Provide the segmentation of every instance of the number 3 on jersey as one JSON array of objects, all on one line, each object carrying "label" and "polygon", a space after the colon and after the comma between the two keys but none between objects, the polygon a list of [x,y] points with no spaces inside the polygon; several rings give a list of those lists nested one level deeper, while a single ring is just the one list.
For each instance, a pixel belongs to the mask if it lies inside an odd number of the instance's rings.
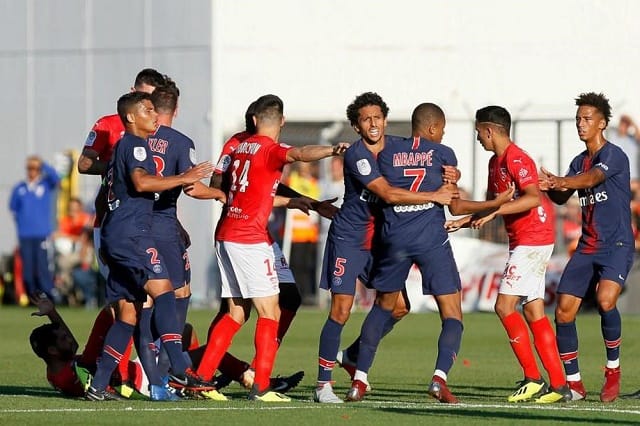
[{"label": "number 3 on jersey", "polygon": [[235,192],[239,189],[240,192],[245,192],[249,184],[248,177],[250,166],[250,160],[246,160],[242,165],[239,177],[237,172],[241,164],[240,160],[235,160],[233,164],[231,172],[232,178],[230,189],[231,192]]}]

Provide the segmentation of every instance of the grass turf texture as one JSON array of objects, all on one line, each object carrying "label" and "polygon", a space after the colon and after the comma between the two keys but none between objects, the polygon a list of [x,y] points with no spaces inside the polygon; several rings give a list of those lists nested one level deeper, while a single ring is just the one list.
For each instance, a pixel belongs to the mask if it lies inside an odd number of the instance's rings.
[{"label": "grass turf texture", "polygon": [[[301,384],[288,394],[294,399],[290,403],[266,404],[246,401],[247,392],[235,383],[223,390],[232,400],[228,402],[200,401],[183,401],[176,403],[154,403],[147,401],[135,401],[99,403],[63,398],[46,383],[44,363],[31,352],[28,339],[31,329],[45,322],[44,318],[30,317],[31,308],[0,306],[0,320],[2,327],[0,398],[0,424],[38,425],[59,424],[128,424],[208,424],[232,425],[239,424],[285,425],[294,424],[424,424],[431,421],[441,425],[470,424],[588,424],[627,425],[640,423],[640,400],[619,399],[611,404],[600,403],[598,396],[602,382],[605,357],[598,316],[590,313],[581,314],[577,321],[580,340],[580,362],[583,379],[589,395],[587,400],[563,404],[539,405],[531,403],[509,404],[506,399],[521,378],[521,371],[511,351],[505,333],[495,315],[488,313],[467,314],[461,351],[449,377],[450,387],[463,403],[456,406],[441,404],[427,396],[426,388],[434,368],[440,322],[437,314],[409,314],[382,343],[369,377],[373,388],[362,403],[323,405],[311,402],[312,391],[315,384],[318,336],[326,315],[325,311],[306,309],[298,314],[277,358],[274,374],[287,375],[302,369],[307,373]],[[622,373],[622,394],[633,392],[640,388],[640,369],[634,361],[640,352],[640,341],[637,337],[640,316],[627,316],[623,318]],[[97,312],[62,308],[60,312],[76,336],[82,348]],[[231,352],[247,360],[252,357],[255,314],[234,340]],[[189,317],[202,341],[214,312],[207,311],[191,311]],[[358,334],[364,313],[353,314],[343,333],[343,343],[347,344]],[[334,375],[336,393],[343,397],[350,384],[347,374],[337,367]]]}]

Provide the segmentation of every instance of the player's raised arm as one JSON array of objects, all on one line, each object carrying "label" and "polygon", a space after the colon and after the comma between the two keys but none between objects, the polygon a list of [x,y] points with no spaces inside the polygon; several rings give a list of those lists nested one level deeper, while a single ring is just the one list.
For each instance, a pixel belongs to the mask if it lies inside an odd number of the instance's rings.
[{"label": "player's raised arm", "polygon": [[350,145],[345,142],[341,142],[335,145],[309,145],[293,148],[287,152],[287,161],[290,162],[299,161],[310,162],[333,156],[342,155]]}]

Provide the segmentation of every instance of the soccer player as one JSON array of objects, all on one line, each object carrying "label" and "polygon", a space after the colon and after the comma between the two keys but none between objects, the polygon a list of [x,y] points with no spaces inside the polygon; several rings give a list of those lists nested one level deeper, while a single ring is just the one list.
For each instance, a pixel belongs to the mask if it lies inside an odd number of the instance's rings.
[{"label": "soccer player", "polygon": [[[125,128],[117,113],[99,118],[90,131],[87,137],[82,151],[78,159],[77,169],[80,174],[97,175],[104,177],[115,146],[124,134]],[[131,91],[137,91],[151,93],[155,88],[166,84],[169,79],[154,69],[144,68],[137,74]],[[95,199],[94,242],[96,253],[99,253],[100,243],[100,225],[107,208],[106,201],[105,187],[101,184]],[[101,258],[97,256],[101,274],[107,279],[108,272]]]},{"label": "soccer player", "polygon": [[248,399],[264,401],[288,401],[287,397],[271,390],[269,378],[278,346],[277,338],[280,313],[278,302],[279,287],[274,268],[274,256],[267,230],[267,221],[273,206],[273,197],[284,166],[295,161],[314,161],[344,152],[347,144],[339,144],[335,146],[308,146],[294,148],[277,142],[284,121],[282,100],[275,95],[264,95],[256,101],[254,122],[257,130],[256,134],[239,144],[231,155],[229,172],[231,177],[228,195],[228,204],[216,230],[216,250],[222,277],[222,297],[229,298],[229,312],[212,329],[204,356],[197,371],[206,379],[210,379],[231,342],[233,336],[245,321],[252,302],[258,314],[255,336],[256,351],[254,383]]},{"label": "soccer player", "polygon": [[[168,276],[164,260],[150,234],[155,193],[179,186],[191,184],[210,175],[214,166],[208,162],[201,163],[178,176],[155,176],[156,168],[146,139],[157,130],[157,115],[147,93],[133,92],[122,96],[118,101],[118,112],[126,128],[125,136],[117,144],[107,174],[108,211],[103,222],[102,237],[102,252],[109,267],[109,276],[107,284],[107,300],[115,305],[116,321],[106,336],[104,349],[94,378],[86,394],[87,399],[101,401],[112,399],[112,394],[105,389],[111,373],[121,360],[138,319],[138,315],[147,294],[153,299],[157,314],[155,323],[163,345],[170,356],[172,367],[171,381],[174,386],[206,391],[215,388],[209,383],[203,382],[188,366],[181,352],[181,330],[177,326],[174,290]],[[166,387],[164,393],[158,391],[158,400],[173,399]]]},{"label": "soccer player", "polygon": [[[501,281],[495,305],[495,311],[507,333],[511,347],[523,370],[524,378],[513,394],[508,397],[508,402],[520,402],[534,399],[540,403],[565,402],[571,400],[571,393],[566,382],[551,324],[544,311],[545,279],[546,266],[552,254],[555,240],[554,210],[550,200],[539,190],[537,169],[531,157],[510,139],[511,116],[505,108],[498,106],[487,106],[477,111],[475,125],[478,140],[484,149],[494,153],[489,162],[488,185],[488,200],[513,185],[516,191],[513,201],[503,204],[496,210],[480,216],[467,216],[458,220],[456,225],[448,227],[453,231],[461,226],[477,228],[502,215],[509,240],[509,255]],[[529,328],[532,332],[535,349],[549,377],[550,388],[540,374],[529,336]],[[476,213],[479,211],[460,207],[456,213]],[[516,308],[521,302],[524,319]]]},{"label": "soccer player", "polygon": [[579,138],[587,148],[572,160],[567,174],[563,178],[541,168],[541,189],[546,190],[552,201],[563,205],[577,190],[582,210],[582,233],[576,250],[565,267],[557,289],[558,299],[555,311],[557,344],[574,400],[583,399],[587,396],[581,378],[578,362],[578,338],[575,320],[582,301],[591,285],[596,284],[595,289],[607,359],[604,384],[600,393],[600,401],[610,403],[618,397],[620,385],[620,369],[621,317],[616,304],[633,263],[634,255],[634,240],[631,223],[630,204],[631,200],[629,160],[620,148],[606,140],[603,133],[611,117],[611,108],[608,100],[604,95],[591,92],[580,94],[576,99],[576,126]]},{"label": "soccer player", "polygon": [[[336,363],[342,329],[349,318],[354,299],[357,277],[365,272],[371,260],[371,240],[373,233],[373,221],[371,206],[380,199],[390,204],[413,204],[420,205],[431,202],[448,204],[459,195],[456,188],[441,188],[434,192],[415,192],[391,186],[381,174],[377,166],[376,157],[385,146],[401,138],[385,136],[388,107],[378,93],[366,92],[356,97],[347,108],[347,119],[361,138],[351,146],[345,155],[344,162],[345,196],[343,204],[333,219],[329,229],[322,267],[320,287],[331,292],[331,305],[329,315],[320,334],[317,387],[314,391],[314,401],[322,403],[339,403],[344,402],[332,392],[332,371]],[[397,298],[394,317],[385,324],[383,335],[387,334],[398,320],[408,313],[408,298]]]},{"label": "soccer player", "polygon": [[[183,188],[178,187],[161,192],[154,204],[152,224],[152,232],[157,249],[164,259],[169,276],[176,295],[176,307],[178,328],[182,330],[185,326],[190,295],[190,267],[186,244],[183,237],[185,233],[177,217],[176,205]],[[185,135],[171,127],[177,111],[179,90],[173,81],[169,81],[163,86],[156,88],[150,98],[158,115],[157,121],[159,125],[155,133],[149,136],[148,141],[149,148],[152,153],[158,176],[175,176],[183,173],[195,165],[195,146],[192,140]],[[149,383],[158,386],[151,389],[157,389],[162,386],[168,376],[170,365],[166,351],[161,349],[156,367],[157,349],[155,345],[151,327],[153,307],[153,303],[145,303],[136,332],[139,338],[135,339],[137,351],[149,378]],[[225,200],[224,194],[218,190],[211,189],[212,198]],[[193,185],[206,186],[198,181]],[[215,394],[214,390],[205,395]]]},{"label": "soccer player", "polygon": [[[293,320],[301,303],[301,297],[292,272],[285,257],[277,243],[268,233],[276,261],[275,266],[280,290],[278,302],[281,311],[277,337],[279,343],[281,343]],[[231,155],[240,144],[255,134],[256,130],[254,120],[255,101],[249,105],[245,114],[245,131],[234,134],[230,139],[225,142],[210,183],[210,187],[220,188],[228,186],[228,182],[223,186],[223,177],[229,167]],[[224,381],[236,380],[246,388],[251,389],[255,375],[255,371],[250,364],[235,357],[227,351],[217,368],[223,375],[215,379],[219,389]],[[280,183],[276,192],[276,196],[286,196],[290,198],[288,208],[296,208],[296,202],[300,200],[303,204],[297,206],[307,213],[309,208],[317,210],[326,217],[331,217],[338,209],[330,203],[336,200],[326,200],[321,202],[304,197]],[[302,370],[290,376],[271,378],[271,389],[280,393],[285,393],[298,384],[305,374]],[[229,312],[228,300],[223,297],[218,314],[211,322],[208,335],[213,327]],[[189,190],[188,194],[198,198],[209,198],[209,194],[203,194],[199,191]]]},{"label": "soccer player", "polygon": [[[35,316],[47,316],[51,322],[34,329],[30,336],[30,343],[35,354],[46,362],[46,378],[52,386],[66,396],[75,397],[80,397],[84,396],[90,373],[95,373],[97,359],[103,347],[104,338],[109,328],[113,323],[113,315],[110,308],[106,307],[100,311],[91,330],[86,346],[81,354],[77,355],[78,343],[73,334],[55,308],[54,304],[45,296],[38,296],[32,300],[39,310],[30,315]],[[131,373],[128,378],[136,388],[140,388],[146,379],[140,364],[129,360],[127,367]],[[110,382],[120,388],[123,394],[127,384],[123,382],[121,377],[114,373]],[[132,392],[129,387],[128,396]],[[115,394],[115,390],[109,390]]]},{"label": "soccer player", "polygon": [[[444,403],[458,403],[457,399],[449,390],[446,384],[448,373],[459,350],[462,334],[461,285],[455,261],[444,225],[444,206],[433,201],[420,205],[386,205],[382,206],[383,222],[379,233],[375,238],[371,284],[376,290],[376,301],[362,325],[357,366],[352,385],[346,397],[347,401],[359,401],[365,396],[368,379],[368,373],[385,326],[392,319],[392,311],[400,294],[404,290],[406,278],[413,263],[419,267],[423,281],[423,294],[434,294],[440,313],[442,328],[438,344],[438,355],[434,374],[427,393]],[[457,167],[457,160],[452,150],[441,143],[446,122],[443,110],[433,103],[424,103],[417,106],[412,114],[412,137],[387,144],[378,156],[378,167],[391,185],[414,191],[435,191],[444,186],[455,186],[442,177],[444,166]],[[496,207],[510,198],[509,191],[492,203],[483,203],[485,208]],[[456,204],[483,204],[456,198],[449,203],[450,207]],[[408,241],[406,235],[416,236]]]}]

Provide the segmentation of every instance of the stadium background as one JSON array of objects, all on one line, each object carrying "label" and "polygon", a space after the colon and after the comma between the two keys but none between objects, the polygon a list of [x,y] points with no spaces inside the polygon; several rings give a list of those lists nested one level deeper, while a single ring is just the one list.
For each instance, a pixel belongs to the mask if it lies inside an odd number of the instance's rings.
[{"label": "stadium background", "polygon": [[[65,156],[80,150],[90,127],[99,116],[114,113],[117,97],[129,90],[136,73],[143,67],[153,67],[175,78],[182,92],[179,115],[174,126],[195,139],[200,159],[216,158],[224,137],[243,127],[243,113],[248,103],[263,93],[276,93],[284,99],[288,121],[282,140],[310,143],[331,142],[337,137],[356,138],[345,122],[345,106],[359,93],[370,90],[380,93],[389,105],[394,133],[408,132],[407,120],[415,104],[429,100],[444,107],[448,120],[445,142],[456,150],[463,174],[461,185],[480,198],[484,191],[487,155],[474,140],[472,119],[475,109],[490,103],[508,107],[517,123],[514,138],[543,166],[560,173],[582,146],[575,136],[573,98],[582,91],[602,91],[612,100],[615,118],[624,112],[640,118],[639,86],[635,71],[640,63],[640,29],[636,24],[640,3],[630,0],[582,0],[514,2],[502,0],[475,2],[351,0],[270,0],[193,0],[182,2],[164,0],[0,0],[0,68],[4,84],[0,105],[4,135],[0,160],[0,197],[6,203],[12,185],[24,176],[24,158],[34,152],[63,166]],[[215,213],[212,203],[190,200],[182,198],[179,215],[191,234],[194,301],[205,303],[213,259],[211,232]],[[0,210],[0,253],[9,253],[16,244],[13,222],[6,207]],[[75,183],[84,202],[92,199],[99,179],[80,176]]]}]

